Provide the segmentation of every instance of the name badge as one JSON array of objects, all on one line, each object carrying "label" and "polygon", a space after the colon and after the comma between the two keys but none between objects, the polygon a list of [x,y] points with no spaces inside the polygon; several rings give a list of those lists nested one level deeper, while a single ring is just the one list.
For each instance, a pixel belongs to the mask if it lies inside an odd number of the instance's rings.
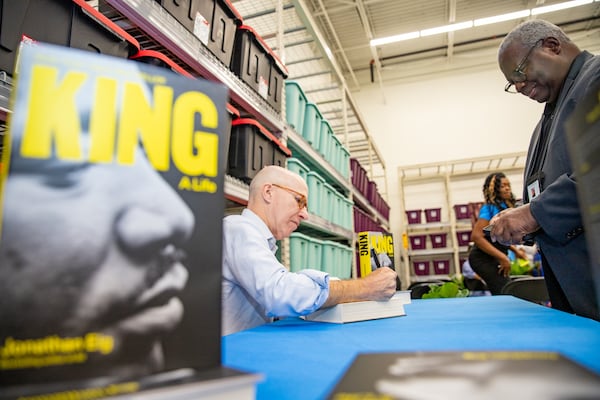
[{"label": "name badge", "polygon": [[540,194],[542,190],[543,186],[543,182],[544,174],[542,171],[538,171],[529,178],[526,183],[528,202],[529,202]]}]

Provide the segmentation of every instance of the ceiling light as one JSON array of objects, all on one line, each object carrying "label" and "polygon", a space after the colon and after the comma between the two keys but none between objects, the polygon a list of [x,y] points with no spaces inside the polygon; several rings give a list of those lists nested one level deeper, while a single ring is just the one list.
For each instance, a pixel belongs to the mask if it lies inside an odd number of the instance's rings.
[{"label": "ceiling light", "polygon": [[528,8],[527,10],[524,10],[505,14],[493,16],[492,17],[482,18],[474,20],[474,26],[480,26],[500,22],[506,21],[523,18],[530,16],[531,12]]},{"label": "ceiling light", "polygon": [[531,15],[537,15],[556,11],[588,4],[593,2],[593,0],[574,0],[547,6],[533,8],[531,11]]},{"label": "ceiling light", "polygon": [[417,38],[419,37],[419,33],[418,31],[412,32],[383,38],[373,39],[370,42],[370,46],[374,47],[377,46],[407,40]]},{"label": "ceiling light", "polygon": [[454,31],[462,29],[471,28],[473,25],[473,21],[468,21],[464,22],[458,23],[427,29],[420,31],[421,36],[427,36]]},{"label": "ceiling light", "polygon": [[548,6],[538,7],[528,10],[524,10],[480,19],[442,26],[434,28],[387,37],[370,40],[370,46],[379,46],[396,42],[432,35],[449,32],[462,29],[470,28],[474,26],[479,26],[516,19],[529,17],[531,15],[537,15],[584,5],[589,4],[595,1],[600,3],[600,0],[577,0],[573,1],[568,1]]}]

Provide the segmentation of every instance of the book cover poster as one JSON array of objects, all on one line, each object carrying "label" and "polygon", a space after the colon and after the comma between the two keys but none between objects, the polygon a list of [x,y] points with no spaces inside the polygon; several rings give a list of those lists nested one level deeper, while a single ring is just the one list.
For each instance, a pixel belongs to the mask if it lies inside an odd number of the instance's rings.
[{"label": "book cover poster", "polygon": [[327,398],[332,400],[355,399],[401,399],[422,400],[435,399],[462,400],[479,399],[483,400],[526,399],[562,400],[567,399],[597,399],[600,392],[600,376],[556,352],[530,351],[458,351],[454,352],[430,352],[366,353],[358,355]]},{"label": "book cover poster", "polygon": [[[358,247],[359,257],[358,276],[362,277],[366,276],[376,269],[382,267],[387,267],[395,269],[394,256],[394,250],[393,235],[386,232],[364,231],[358,233]],[[400,281],[398,278],[397,283],[397,290],[401,290]]]},{"label": "book cover poster", "polygon": [[226,107],[228,91],[222,84],[182,77],[164,68],[52,45],[24,45],[20,53],[11,107],[1,187],[0,249],[0,398],[39,398],[38,393],[54,393],[52,398],[94,398],[127,393],[194,375],[194,371],[221,366],[220,313],[222,220],[224,213],[224,162],[229,122]]}]

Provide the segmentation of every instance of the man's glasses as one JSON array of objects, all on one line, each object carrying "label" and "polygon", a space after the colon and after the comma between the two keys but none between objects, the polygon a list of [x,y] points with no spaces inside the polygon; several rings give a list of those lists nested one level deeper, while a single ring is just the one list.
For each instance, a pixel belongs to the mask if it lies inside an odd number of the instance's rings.
[{"label": "man's glasses", "polygon": [[300,210],[301,210],[306,207],[307,207],[307,197],[301,193],[295,190],[285,186],[273,183],[271,185],[282,189],[288,192],[293,195],[297,203]]},{"label": "man's glasses", "polygon": [[512,81],[509,81],[504,88],[505,92],[516,94],[518,92],[515,86],[516,83],[521,83],[526,81],[527,77],[524,71],[524,67],[529,57],[534,49],[544,41],[544,39],[540,39],[531,47],[525,56],[518,65],[512,73]]}]

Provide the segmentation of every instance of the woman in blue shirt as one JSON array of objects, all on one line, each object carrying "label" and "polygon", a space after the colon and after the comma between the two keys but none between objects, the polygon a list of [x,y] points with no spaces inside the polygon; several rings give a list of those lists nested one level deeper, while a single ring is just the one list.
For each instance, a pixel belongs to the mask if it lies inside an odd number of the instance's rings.
[{"label": "woman in blue shirt", "polygon": [[469,255],[469,262],[472,268],[486,283],[490,292],[494,295],[500,294],[503,287],[509,280],[511,264],[508,254],[509,248],[520,258],[524,258],[523,251],[512,246],[505,246],[498,243],[492,243],[490,239],[485,236],[483,229],[496,214],[509,207],[515,207],[516,201],[508,179],[503,172],[496,172],[487,176],[483,186],[484,203],[480,209],[477,221],[472,231],[471,238],[474,245]]}]

